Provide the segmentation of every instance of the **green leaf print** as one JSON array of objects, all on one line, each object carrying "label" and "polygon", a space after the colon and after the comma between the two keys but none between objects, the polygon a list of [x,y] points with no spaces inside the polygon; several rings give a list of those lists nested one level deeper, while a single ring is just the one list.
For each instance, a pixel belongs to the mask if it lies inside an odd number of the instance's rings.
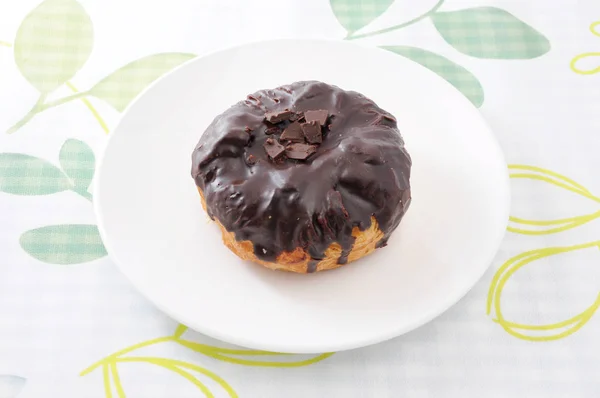
[{"label": "green leaf print", "polygon": [[550,44],[547,38],[533,28],[506,11],[492,7],[480,7],[448,12],[437,12],[432,15],[432,21],[446,42],[462,53],[478,58],[495,59],[529,59],[538,57],[550,51]]},{"label": "green leaf print", "polygon": [[118,111],[122,112],[127,106],[142,90],[159,77],[170,70],[186,61],[194,58],[195,54],[181,53],[159,53],[136,60],[122,67],[103,79],[88,91],[89,95],[99,98],[107,102]]},{"label": "green leaf print", "polygon": [[14,57],[21,74],[38,90],[43,94],[51,92],[73,77],[76,73],[86,62],[92,50],[93,44],[93,29],[92,22],[82,6],[76,0],[45,0],[27,15],[19,27],[14,44]]},{"label": "green leaf print", "polygon": [[26,379],[22,377],[13,375],[0,375],[0,398],[16,398],[20,393],[24,387],[26,383]]},{"label": "green leaf print", "polygon": [[349,35],[358,30],[366,26],[386,11],[395,0],[330,0],[330,4],[333,12],[341,25],[347,30]]},{"label": "green leaf print", "polygon": [[18,195],[46,195],[68,190],[73,188],[72,184],[68,177],[58,168],[45,160],[28,155],[15,153],[0,153],[0,191],[3,192]]},{"label": "green leaf print", "polygon": [[484,91],[479,81],[473,74],[463,67],[442,56],[426,50],[418,48],[405,46],[383,46],[382,48],[390,51],[410,59],[418,63],[434,72],[443,78],[464,94],[476,107],[480,107],[484,101]]},{"label": "green leaf print", "polygon": [[64,265],[77,264],[90,261],[104,257],[107,253],[100,237],[97,226],[93,225],[74,224],[64,225],[52,225],[28,231],[23,234],[20,239],[20,244],[23,249],[34,258],[47,263]]},{"label": "green leaf print", "polygon": [[87,144],[82,141],[74,139],[68,139],[63,145],[60,150],[59,159],[61,167],[66,174],[70,177],[74,184],[74,190],[83,192],[87,192],[95,171],[95,157],[93,151]]}]

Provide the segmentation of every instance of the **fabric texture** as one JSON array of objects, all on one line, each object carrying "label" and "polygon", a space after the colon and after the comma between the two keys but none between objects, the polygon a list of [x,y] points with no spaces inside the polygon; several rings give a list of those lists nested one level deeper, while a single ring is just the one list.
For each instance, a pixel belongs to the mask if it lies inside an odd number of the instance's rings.
[{"label": "fabric texture", "polygon": [[[600,5],[597,1],[562,2],[503,0],[359,0],[156,1],[127,0],[22,0],[0,2],[0,260],[0,398],[77,397],[248,397],[252,398],[337,397],[575,397],[590,398],[600,396],[599,318],[600,294],[600,183],[595,175],[600,165]],[[132,99],[157,78],[186,61],[218,49],[251,41],[290,37],[340,39],[380,47],[421,64],[448,81],[478,107],[494,131],[509,164],[512,194],[510,229],[489,271],[466,297],[436,320],[392,341],[348,352],[285,355],[234,347],[193,332],[169,319],[138,294],[110,261],[98,233],[92,208],[95,167],[109,132]]]}]

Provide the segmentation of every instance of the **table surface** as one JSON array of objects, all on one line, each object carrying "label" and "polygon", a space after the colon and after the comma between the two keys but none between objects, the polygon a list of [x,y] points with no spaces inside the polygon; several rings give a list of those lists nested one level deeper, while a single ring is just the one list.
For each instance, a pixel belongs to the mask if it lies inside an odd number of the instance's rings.
[{"label": "table surface", "polygon": [[[594,316],[600,304],[600,182],[595,175],[600,166],[600,2],[593,0],[419,0],[254,0],[171,0],[167,2],[134,0],[7,0],[0,2],[0,278],[0,398],[57,397],[263,397],[268,398],[293,397],[600,397],[599,316]],[[285,355],[237,348],[187,330],[155,309],[132,288],[107,257],[96,227],[91,201],[95,164],[110,131],[129,102],[152,81],[188,59],[240,43],[276,38],[330,38],[379,46],[420,63],[450,82],[478,107],[494,131],[508,159],[513,198],[509,231],[489,271],[462,301],[430,324],[386,343],[349,352]]]}]

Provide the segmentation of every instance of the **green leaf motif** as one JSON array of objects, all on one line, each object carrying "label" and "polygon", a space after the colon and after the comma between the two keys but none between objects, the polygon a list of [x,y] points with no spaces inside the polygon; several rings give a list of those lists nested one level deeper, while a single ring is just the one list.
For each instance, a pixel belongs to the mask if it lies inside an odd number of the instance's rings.
[{"label": "green leaf motif", "polygon": [[462,53],[478,58],[493,59],[529,59],[538,57],[548,52],[551,46],[547,38],[533,28],[506,11],[492,7],[480,7],[448,12],[438,12],[432,15],[432,21],[446,42]]},{"label": "green leaf motif", "polygon": [[366,26],[386,11],[395,0],[330,0],[330,4],[333,12],[341,25],[347,30],[349,35],[358,30]]},{"label": "green leaf motif", "polygon": [[27,196],[51,194],[71,189],[72,185],[69,179],[59,168],[48,162],[42,159],[28,155],[16,153],[0,153],[0,191],[3,192],[18,195],[27,195]]},{"label": "green leaf motif", "polygon": [[426,50],[418,48],[406,46],[383,46],[382,48],[410,59],[418,63],[434,72],[446,80],[465,95],[476,107],[480,107],[484,101],[484,92],[482,86],[479,81],[473,74],[463,67],[442,56]]},{"label": "green leaf motif", "polygon": [[28,231],[23,234],[20,239],[20,244],[23,249],[33,257],[43,262],[62,265],[77,264],[90,261],[104,257],[107,253],[101,239],[96,225],[70,224],[66,225],[52,225]]},{"label": "green leaf motif", "polygon": [[92,22],[82,6],[76,0],[46,0],[28,14],[19,27],[14,44],[14,55],[15,61],[22,75],[41,93],[47,93],[51,92],[73,77],[76,73],[86,62],[92,50],[93,44],[93,29]]},{"label": "green leaf motif", "polygon": [[93,151],[87,144],[82,141],[74,139],[68,139],[63,145],[60,150],[59,157],[60,164],[62,169],[71,178],[77,190],[87,191],[95,172],[95,157]]},{"label": "green leaf motif", "polygon": [[0,398],[16,398],[20,393],[24,387],[26,383],[26,379],[22,377],[13,375],[0,375]]},{"label": "green leaf motif", "polygon": [[118,111],[122,112],[127,106],[142,90],[159,77],[170,70],[186,61],[195,58],[195,54],[181,53],[161,53],[142,58],[132,62],[124,66],[103,79],[88,91],[88,94],[103,100],[108,103]]}]

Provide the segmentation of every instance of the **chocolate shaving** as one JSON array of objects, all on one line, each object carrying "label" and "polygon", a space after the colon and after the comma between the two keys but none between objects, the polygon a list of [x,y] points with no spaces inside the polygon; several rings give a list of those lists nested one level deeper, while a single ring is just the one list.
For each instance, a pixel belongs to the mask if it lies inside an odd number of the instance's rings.
[{"label": "chocolate shaving", "polygon": [[326,110],[313,110],[309,111],[306,111],[304,114],[306,122],[309,123],[315,121],[321,126],[324,126],[327,120],[328,115],[328,111]]},{"label": "chocolate shaving", "polygon": [[301,112],[296,112],[291,116],[289,120],[292,122],[300,120],[304,118],[304,114]]},{"label": "chocolate shaving", "polygon": [[302,131],[307,142],[313,144],[318,144],[322,143],[322,136],[321,127],[316,120],[311,122],[304,123],[300,126],[302,127]]},{"label": "chocolate shaving", "polygon": [[304,160],[316,152],[316,145],[309,145],[301,143],[295,143],[288,145],[285,149],[286,156],[291,159]]},{"label": "chocolate shaving", "polygon": [[293,122],[285,129],[280,137],[281,140],[286,140],[294,142],[304,142],[304,136],[302,126],[297,122]]},{"label": "chocolate shaving", "polygon": [[277,123],[287,120],[295,113],[289,110],[282,110],[284,111],[273,112],[269,112],[265,114],[265,119],[269,122],[274,124]]},{"label": "chocolate shaving", "polygon": [[266,135],[279,134],[281,131],[280,127],[274,126],[266,129],[265,133]]},{"label": "chocolate shaving", "polygon": [[275,140],[271,138],[269,138],[265,141],[264,146],[265,150],[268,155],[271,159],[276,160],[280,158],[285,152],[286,150],[284,146],[280,144]]}]

